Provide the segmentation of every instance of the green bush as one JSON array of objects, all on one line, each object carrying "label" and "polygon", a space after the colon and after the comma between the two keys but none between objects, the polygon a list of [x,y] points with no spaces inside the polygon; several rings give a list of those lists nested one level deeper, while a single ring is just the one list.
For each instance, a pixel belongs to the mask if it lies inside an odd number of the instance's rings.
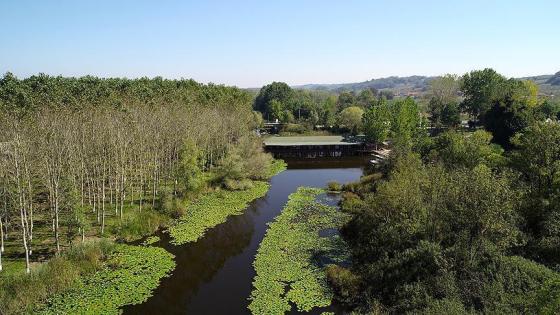
[{"label": "green bush", "polygon": [[230,179],[229,178],[224,180],[224,187],[229,190],[235,191],[251,189],[254,185],[253,186],[253,181],[246,179],[238,180]]},{"label": "green bush", "polygon": [[87,242],[73,247],[60,256],[53,258],[37,267],[32,270],[31,274],[19,273],[2,279],[0,283],[0,314],[12,314],[31,313],[34,308],[39,304],[46,302],[48,298],[80,283],[82,277],[93,273],[99,270],[102,266],[103,262],[114,249],[112,243],[105,241],[99,241],[97,242]]},{"label": "green bush", "polygon": [[153,233],[168,222],[168,217],[165,215],[154,210],[146,209],[141,212],[137,212],[129,213],[120,224],[115,226],[113,231],[118,237],[120,239],[128,241],[136,240],[145,236]]},{"label": "green bush", "polygon": [[341,204],[341,210],[348,213],[355,213],[359,212],[363,208],[364,204],[363,200],[359,198],[359,196],[353,193],[349,192],[345,192],[342,199],[343,201]]},{"label": "green bush", "polygon": [[295,133],[300,134],[305,133],[306,129],[305,126],[301,125],[302,124],[286,123],[282,128],[282,132],[289,133]]},{"label": "green bush", "polygon": [[339,183],[335,181],[329,181],[327,185],[328,191],[337,192],[341,190],[342,189],[342,185]]},{"label": "green bush", "polygon": [[360,277],[351,272],[349,269],[345,268],[335,265],[329,265],[326,269],[327,279],[333,290],[337,299],[345,303],[351,304],[355,304],[362,294],[361,289]]}]

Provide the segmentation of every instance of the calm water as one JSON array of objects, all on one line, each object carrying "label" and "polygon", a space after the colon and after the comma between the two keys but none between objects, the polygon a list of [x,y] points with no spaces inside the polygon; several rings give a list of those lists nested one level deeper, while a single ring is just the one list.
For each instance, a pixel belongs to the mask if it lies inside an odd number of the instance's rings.
[{"label": "calm water", "polygon": [[363,159],[346,159],[333,161],[288,161],[288,170],[270,179],[271,186],[266,196],[251,203],[243,215],[229,217],[226,222],[208,231],[204,237],[195,243],[178,246],[170,245],[166,234],[159,235],[163,239],[155,245],[163,247],[174,254],[177,266],[170,277],[164,279],[148,301],[139,305],[128,306],[123,309],[126,314],[249,314],[248,301],[252,288],[252,281],[255,275],[252,264],[259,245],[265,234],[268,225],[281,211],[288,199],[289,195],[301,186],[325,187],[328,182],[334,180],[343,183],[357,180],[362,174]]}]

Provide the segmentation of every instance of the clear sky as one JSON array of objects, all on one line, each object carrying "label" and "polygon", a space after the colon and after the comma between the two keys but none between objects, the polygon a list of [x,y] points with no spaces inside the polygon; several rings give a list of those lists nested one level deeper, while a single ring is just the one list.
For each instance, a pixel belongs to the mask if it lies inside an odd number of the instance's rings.
[{"label": "clear sky", "polygon": [[290,84],[355,82],[394,75],[435,75],[447,73],[461,73],[489,66],[508,76],[520,76],[555,73],[560,70],[560,0],[525,0],[422,0],[335,1],[319,0],[192,1],[90,0],[0,0],[0,73],[10,71],[22,78],[40,72],[54,75],[75,76],[90,74],[105,77],[119,77],[162,76],[168,78],[192,78],[198,81],[220,83],[245,87],[258,87],[272,81],[284,81]]}]

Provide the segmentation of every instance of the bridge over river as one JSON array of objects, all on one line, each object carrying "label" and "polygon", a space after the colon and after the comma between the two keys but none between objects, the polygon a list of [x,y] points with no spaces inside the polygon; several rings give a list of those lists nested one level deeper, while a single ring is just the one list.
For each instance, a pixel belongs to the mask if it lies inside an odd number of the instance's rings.
[{"label": "bridge over river", "polygon": [[264,139],[264,146],[266,151],[271,153],[278,158],[310,158],[331,157],[354,156],[367,154],[369,152],[363,140],[363,137],[357,136],[301,136],[291,137],[271,136]]}]

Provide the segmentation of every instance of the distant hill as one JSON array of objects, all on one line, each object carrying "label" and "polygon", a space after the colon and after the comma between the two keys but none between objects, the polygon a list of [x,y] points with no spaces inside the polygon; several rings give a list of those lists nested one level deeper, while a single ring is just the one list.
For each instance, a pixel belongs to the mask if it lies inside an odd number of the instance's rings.
[{"label": "distant hill", "polygon": [[406,91],[409,92],[415,91],[419,92],[426,91],[429,86],[429,82],[436,77],[418,76],[401,77],[393,76],[391,77],[374,79],[362,82],[354,83],[328,84],[311,84],[296,86],[294,88],[310,90],[321,90],[337,92],[346,91],[353,91],[357,92],[371,88],[378,90],[390,89],[397,93]]},{"label": "distant hill", "polygon": [[[438,77],[422,76],[415,75],[404,77],[393,76],[385,78],[373,79],[363,82],[332,84],[310,84],[294,86],[292,88],[308,90],[320,90],[333,92],[352,91],[357,92],[371,88],[378,90],[392,90],[394,94],[402,96],[409,95],[422,95],[428,90],[430,81]],[[525,80],[530,80],[534,82],[538,85],[542,93],[546,95],[560,95],[560,71],[553,75],[543,75],[519,78]]]},{"label": "distant hill", "polygon": [[549,78],[546,82],[548,84],[555,86],[560,86],[560,71],[558,72]]}]

